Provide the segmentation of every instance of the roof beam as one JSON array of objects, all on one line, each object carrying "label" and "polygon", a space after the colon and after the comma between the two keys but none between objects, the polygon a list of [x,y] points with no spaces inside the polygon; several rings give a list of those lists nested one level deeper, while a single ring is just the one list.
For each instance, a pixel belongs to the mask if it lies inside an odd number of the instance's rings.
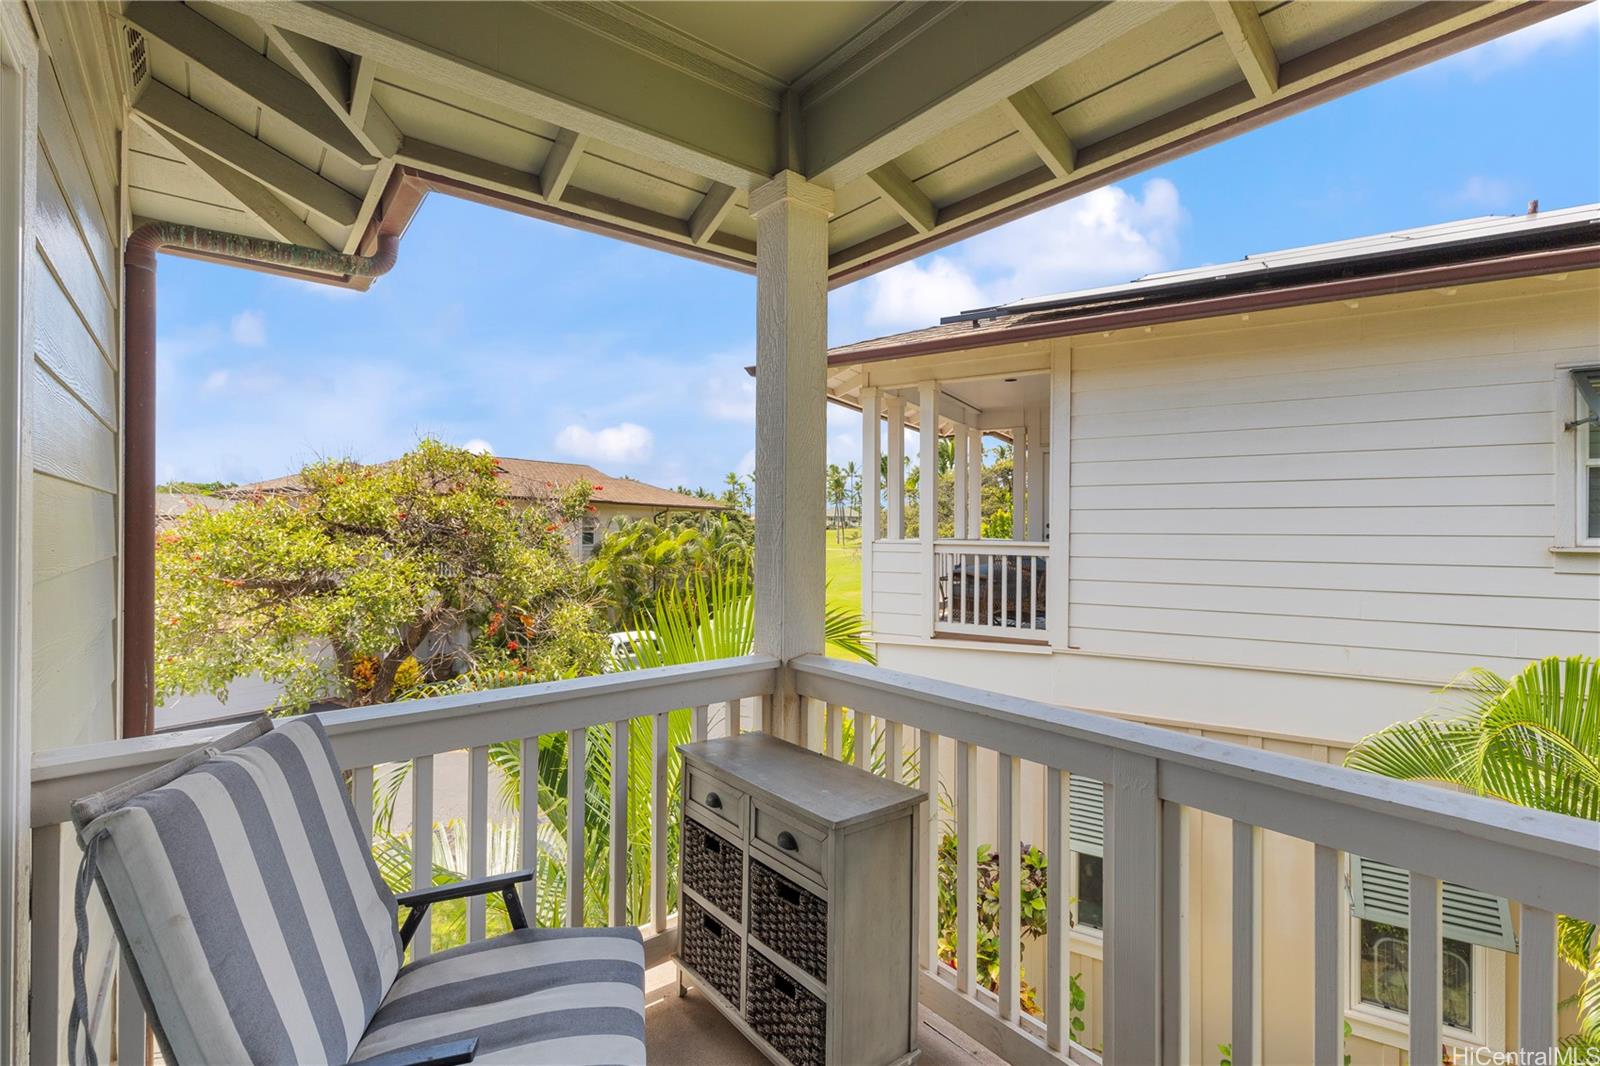
[{"label": "roof beam", "polygon": [[402,138],[397,128],[380,106],[370,103],[371,65],[367,64],[365,91],[361,113],[356,115],[353,107],[356,97],[356,72],[335,49],[321,42],[278,27],[269,26],[264,28],[268,36],[321,99],[330,112],[376,157],[385,158],[394,154]]},{"label": "roof beam", "polygon": [[838,188],[921,145],[952,126],[991,107],[1169,9],[1169,3],[959,4],[931,8],[930,20],[921,20],[858,63],[845,65],[808,89],[803,102],[804,155],[809,178]]},{"label": "roof beam", "polygon": [[397,151],[397,161],[426,173],[440,175],[516,197],[535,201],[544,199],[539,176],[407,136]]},{"label": "roof beam", "polygon": [[704,246],[716,232],[732,208],[737,190],[730,186],[714,182],[691,216],[689,224],[690,237],[694,244]]},{"label": "roof beam", "polygon": [[937,212],[930,200],[903,171],[898,165],[892,162],[887,162],[869,172],[867,176],[894,209],[919,232],[928,232],[937,224]]},{"label": "roof beam", "polygon": [[642,51],[561,13],[561,5],[300,3],[289,0],[228,1],[230,7],[259,22],[267,22],[436,83],[725,184],[743,188],[768,179],[777,167],[776,112],[750,95],[661,55]]},{"label": "roof beam", "polygon": [[166,135],[175,137],[262,183],[280,195],[315,212],[340,226],[354,225],[360,206],[360,200],[339,186],[164,85],[152,79],[135,102],[133,110]]},{"label": "roof beam", "polygon": [[1225,40],[1240,66],[1256,98],[1271,97],[1279,88],[1279,64],[1275,51],[1254,3],[1249,0],[1210,0],[1210,6],[1218,22]]},{"label": "roof beam", "polygon": [[368,168],[376,164],[376,157],[334,114],[310,85],[184,4],[137,0],[126,8],[125,17],[146,34],[168,44],[195,65],[200,66],[263,109],[295,127],[359,167]]},{"label": "roof beam", "polygon": [[558,136],[547,157],[540,176],[545,198],[551,202],[559,202],[565,193],[589,140],[587,135],[568,129],[563,129]]},{"label": "roof beam", "polygon": [[146,122],[145,125],[237,201],[277,239],[290,244],[327,251],[331,246],[271,190],[255,179],[220,161],[186,141]]},{"label": "roof beam", "polygon": [[1036,88],[1030,86],[1006,98],[1001,105],[1018,132],[1057,178],[1066,178],[1075,167],[1075,149],[1065,131],[1043,100]]}]

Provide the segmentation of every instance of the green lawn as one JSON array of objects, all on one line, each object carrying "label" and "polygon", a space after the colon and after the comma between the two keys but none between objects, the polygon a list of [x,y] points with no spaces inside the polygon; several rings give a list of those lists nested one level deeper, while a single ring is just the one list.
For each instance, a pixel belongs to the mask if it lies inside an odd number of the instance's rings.
[{"label": "green lawn", "polygon": [[[832,529],[826,532],[826,559],[827,601],[830,606],[839,605],[860,611],[862,577],[859,529],[845,529],[844,543],[840,545],[838,532]],[[829,654],[838,655],[837,651],[829,648]]]}]

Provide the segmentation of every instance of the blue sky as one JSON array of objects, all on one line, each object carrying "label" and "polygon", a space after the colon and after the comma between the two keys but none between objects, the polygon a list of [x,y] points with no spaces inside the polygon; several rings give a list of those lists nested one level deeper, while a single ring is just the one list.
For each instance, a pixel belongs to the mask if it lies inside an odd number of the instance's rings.
[{"label": "blue sky", "polygon": [[[425,434],[509,456],[589,461],[609,474],[716,488],[728,470],[749,471],[753,445],[753,385],[742,368],[754,359],[754,280],[745,275],[435,195],[423,206],[403,244],[399,266],[364,295],[171,257],[161,259],[158,319],[158,477],[250,481],[286,473],[319,456],[390,459]],[[1250,133],[841,289],[830,300],[830,334],[835,344],[929,324],[942,314],[991,302],[1125,280],[1149,271],[1235,259],[1250,253],[1490,213],[1520,212],[1533,197],[1547,209],[1600,201],[1600,8],[1590,6]],[[859,416],[835,410],[830,413],[830,459],[859,458]]]}]

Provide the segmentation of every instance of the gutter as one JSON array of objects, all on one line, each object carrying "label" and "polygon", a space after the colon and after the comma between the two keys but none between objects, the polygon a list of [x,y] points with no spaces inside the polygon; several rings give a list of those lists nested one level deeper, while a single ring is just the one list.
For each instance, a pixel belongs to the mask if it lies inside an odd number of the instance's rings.
[{"label": "gutter", "polygon": [[139,225],[127,239],[124,255],[124,369],[122,587],[122,737],[148,736],[153,729],[156,482],[155,459],[156,339],[156,254],[163,251],[259,269],[324,284],[347,285],[354,278],[375,278],[388,272],[397,261],[399,233],[379,232],[374,256],[350,255],[164,222]]}]

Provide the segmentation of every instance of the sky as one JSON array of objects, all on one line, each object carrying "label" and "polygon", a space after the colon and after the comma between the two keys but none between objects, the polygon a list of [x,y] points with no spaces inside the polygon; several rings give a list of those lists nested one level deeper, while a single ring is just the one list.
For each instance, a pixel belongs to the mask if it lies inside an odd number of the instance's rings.
[{"label": "sky", "polygon": [[[753,468],[754,387],[744,368],[755,360],[753,277],[444,196],[431,196],[410,227],[394,270],[363,294],[173,257],[161,258],[158,289],[158,478],[247,481],[286,474],[319,457],[388,460],[427,436],[505,456],[587,462],[609,475],[719,489],[727,472]],[[1152,271],[1234,260],[1247,254],[1487,214],[1523,212],[1534,197],[1547,209],[1600,201],[1600,5],[1591,5],[1256,130],[834,291],[830,300],[830,340],[841,343],[933,324],[944,314],[1007,300],[1124,281]],[[829,408],[829,461],[860,460],[860,415]]]}]

